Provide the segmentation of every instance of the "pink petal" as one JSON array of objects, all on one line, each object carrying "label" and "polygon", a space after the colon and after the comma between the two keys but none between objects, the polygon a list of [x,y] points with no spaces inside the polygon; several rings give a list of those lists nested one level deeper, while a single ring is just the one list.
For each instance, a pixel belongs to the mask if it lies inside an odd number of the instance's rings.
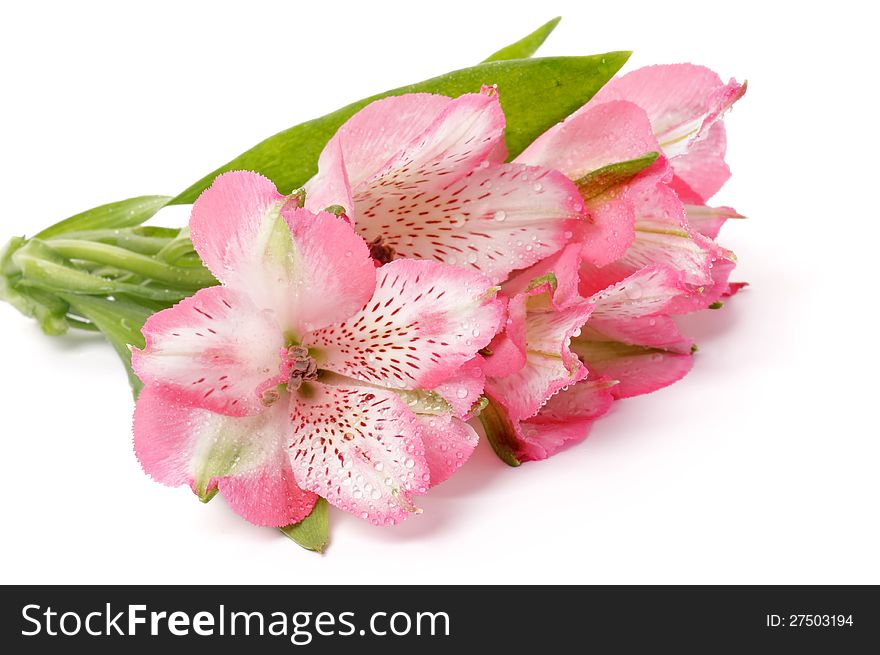
[{"label": "pink petal", "polygon": [[335,205],[343,207],[347,216],[353,216],[354,204],[351,194],[351,188],[346,163],[344,159],[339,132],[335,137],[326,145],[319,158],[319,174],[312,178],[305,187],[306,196],[305,201],[305,207],[311,211],[318,212]]},{"label": "pink petal", "polygon": [[613,384],[603,380],[579,382],[553,396],[535,417],[520,423],[517,427],[517,439],[519,447],[515,456],[521,461],[530,461],[546,459],[559,451],[568,444],[583,440],[588,434],[594,422],[609,410],[614,399],[609,390]]},{"label": "pink petal", "polygon": [[557,306],[564,307],[584,300],[579,293],[579,284],[581,253],[581,247],[577,244],[570,244],[558,253],[547,258],[527,269],[516,273],[502,287],[503,293],[510,297],[526,292],[536,279],[551,275],[556,282],[553,294],[553,303]]},{"label": "pink petal", "polygon": [[287,454],[286,439],[291,428],[284,402],[255,416],[231,417],[179,403],[148,384],[138,398],[134,416],[134,447],[138,458],[147,473],[159,482],[171,486],[188,485],[205,500],[217,488],[233,509],[247,520],[258,525],[281,526],[300,521],[310,512],[316,499],[315,495],[302,489],[296,484]]},{"label": "pink petal", "polygon": [[632,160],[653,152],[660,152],[660,147],[652,131],[651,124],[644,110],[632,102],[616,101],[599,104],[594,101],[587,104],[566,119],[544,133],[516,158],[516,162],[560,170],[569,178],[575,180],[608,165]]},{"label": "pink petal", "polygon": [[426,461],[429,469],[431,486],[436,486],[450,477],[472,454],[478,442],[478,435],[469,424],[451,415],[432,416],[428,415],[418,415],[421,427]]},{"label": "pink petal", "polygon": [[591,376],[595,376],[614,380],[618,382],[611,390],[611,394],[617,399],[630,397],[655,391],[681,379],[692,367],[692,355],[665,351],[661,349],[629,345],[613,342],[602,342],[596,341],[584,342],[574,341],[572,347],[584,360],[589,368]]},{"label": "pink petal", "polygon": [[730,170],[724,160],[726,149],[726,135],[724,125],[720,122],[711,126],[705,137],[692,144],[688,152],[672,160],[672,165],[675,176],[670,184],[684,202],[694,204],[702,204],[718,192],[731,175]]},{"label": "pink petal", "polygon": [[402,389],[430,389],[444,382],[491,341],[503,317],[504,306],[487,279],[476,273],[427,261],[397,260],[376,270],[377,282],[373,296],[362,310],[343,322],[307,335],[304,345],[316,348],[323,354],[319,362],[320,367],[359,380]]},{"label": "pink petal", "polygon": [[282,210],[292,236],[292,248],[288,254],[289,274],[281,286],[285,287],[286,295],[284,299],[291,314],[293,323],[299,335],[346,319],[362,308],[374,292],[376,273],[368,247],[345,220],[325,212],[315,214],[300,207]]},{"label": "pink petal", "polygon": [[653,130],[667,157],[671,158],[685,153],[693,142],[703,137],[729,107],[745,93],[745,86],[733,81],[725,85],[717,74],[704,67],[687,64],[675,64],[644,67],[618,78],[614,78],[599,91],[590,103],[601,103],[617,100],[624,100],[634,103],[645,110],[651,122]]},{"label": "pink petal", "polygon": [[269,180],[255,173],[231,172],[219,176],[194,204],[190,224],[193,243],[205,263],[222,282],[247,294],[258,308],[275,313],[282,330],[300,333],[344,319],[362,306],[372,293],[374,274],[368,250],[344,219],[325,213],[313,214],[287,203]]},{"label": "pink petal", "polygon": [[395,524],[416,510],[410,497],[425,492],[430,484],[430,472],[425,457],[419,421],[395,393],[381,389],[329,386],[319,383],[307,383],[292,400],[293,438],[290,455],[294,473],[300,486],[322,496],[337,507],[377,524]]},{"label": "pink petal", "polygon": [[222,287],[212,287],[201,290],[173,307],[151,315],[142,329],[146,342],[144,350],[132,349],[132,368],[146,385],[160,387],[165,395],[177,401],[232,416],[242,416],[262,411],[259,395],[269,380],[278,375],[281,361],[279,351],[286,346],[282,331],[269,314],[259,311],[244,294]]},{"label": "pink petal", "polygon": [[[384,98],[371,103],[357,113],[340,128],[325,148],[319,159],[319,173],[307,183],[307,201],[318,194],[329,204],[340,204],[350,209],[345,203],[348,185],[357,187],[369,179],[403,149],[426,132],[453,100],[445,96],[422,93]],[[337,197],[333,198],[331,188],[344,192]],[[340,173],[344,173],[345,185],[340,184]]]},{"label": "pink petal", "polygon": [[378,260],[385,262],[395,258],[430,259],[479,271],[497,283],[513,268],[524,268],[561,248],[583,206],[574,186],[562,174],[548,169],[499,163],[499,148],[503,150],[504,117],[495,94],[465,94],[455,100],[440,96],[418,95],[390,98],[371,104],[345,124],[322,155],[319,175],[307,184],[308,196],[318,197],[320,204],[329,204],[335,192],[343,206],[348,200],[346,193],[328,191],[326,187],[345,188],[339,166],[344,166],[351,192],[358,232],[373,245]]},{"label": "pink petal", "polygon": [[703,205],[685,205],[687,220],[689,226],[709,239],[713,239],[717,238],[721,228],[728,219],[740,219],[744,217],[730,207],[710,207]]},{"label": "pink petal", "polygon": [[585,377],[587,372],[569,348],[572,336],[580,330],[592,311],[592,305],[584,301],[573,303],[563,308],[552,303],[552,286],[548,281],[510,299],[507,333],[525,354],[525,365],[517,371],[503,377],[494,377],[487,380],[486,389],[506,410],[510,420],[515,421],[533,416],[549,397],[563,388]]},{"label": "pink petal", "polygon": [[374,189],[357,197],[359,204],[357,230],[368,242],[378,240],[397,257],[430,259],[479,271],[495,282],[503,280],[511,270],[526,267],[559,250],[571,236],[583,204],[574,185],[558,171],[515,164],[490,164],[465,171],[464,177],[432,176],[415,187],[408,186]]},{"label": "pink petal", "polygon": [[605,320],[622,320],[636,317],[655,316],[668,311],[677,299],[686,293],[679,281],[679,274],[668,266],[656,265],[641,269],[620,282],[594,294],[590,299],[594,306],[592,319]]},{"label": "pink petal", "polygon": [[433,391],[440,395],[451,406],[456,417],[464,419],[470,418],[475,405],[480,399],[485,382],[485,375],[483,369],[483,358],[479,354],[466,363],[450,378],[433,388]]}]

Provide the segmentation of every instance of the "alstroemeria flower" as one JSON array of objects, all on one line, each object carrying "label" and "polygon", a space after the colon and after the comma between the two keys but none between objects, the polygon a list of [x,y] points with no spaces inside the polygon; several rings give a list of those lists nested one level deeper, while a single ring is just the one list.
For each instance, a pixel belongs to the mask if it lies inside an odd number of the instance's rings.
[{"label": "alstroemeria flower", "polygon": [[318,173],[306,186],[308,207],[343,206],[378,261],[385,262],[401,257],[433,260],[479,271],[495,283],[504,280],[510,271],[525,268],[561,249],[571,236],[584,206],[576,189],[565,176],[548,167],[504,163],[506,151],[503,139],[505,120],[496,92],[489,90],[479,94],[466,94],[454,99],[432,94],[412,94],[379,100],[367,106],[343,125],[321,154]]},{"label": "alstroemeria flower", "polygon": [[691,293],[677,301],[677,313],[708,307],[727,291],[727,276],[734,265],[733,255],[711,241],[725,219],[739,215],[728,208],[710,209],[704,203],[730,176],[723,158],[726,143],[721,116],[745,91],[745,86],[732,81],[726,85],[714,73],[702,67],[683,65],[647,67],[611,81],[588,103],[563,122],[547,131],[517,158],[519,162],[558,168],[577,183],[586,203],[587,219],[574,238],[583,244],[582,257],[597,270],[592,292],[623,279],[647,265],[664,264],[678,270]]},{"label": "alstroemeria flower", "polygon": [[[512,287],[520,286],[531,274],[539,277],[511,299],[507,330],[490,344],[491,353],[486,359],[486,393],[492,405],[484,422],[493,444],[503,443],[517,461],[543,459],[555,453],[567,443],[585,437],[594,421],[607,411],[613,400],[651,392],[678,380],[690,369],[692,342],[681,335],[669,315],[680,298],[688,293],[675,270],[665,266],[649,266],[609,287],[583,298],[580,294],[585,286],[578,273],[579,249],[576,245],[526,271],[510,282]],[[528,303],[543,292],[550,297],[542,303]]]},{"label": "alstroemeria flower", "polygon": [[189,484],[204,500],[218,490],[238,513],[256,524],[278,526],[300,521],[311,509],[318,494],[339,507],[378,524],[396,523],[413,511],[412,498],[448,476],[469,456],[477,437],[462,420],[480,392],[460,380],[470,374],[462,368],[494,335],[504,312],[490,281],[480,274],[428,261],[395,261],[376,269],[367,245],[343,218],[298,207],[300,196],[282,197],[269,180],[249,172],[224,173],[194,204],[190,226],[193,245],[220,283],[150,318],[143,329],[147,347],[133,352],[133,367],[146,385],[138,400],[134,419],[135,449],[146,472],[167,485]]}]

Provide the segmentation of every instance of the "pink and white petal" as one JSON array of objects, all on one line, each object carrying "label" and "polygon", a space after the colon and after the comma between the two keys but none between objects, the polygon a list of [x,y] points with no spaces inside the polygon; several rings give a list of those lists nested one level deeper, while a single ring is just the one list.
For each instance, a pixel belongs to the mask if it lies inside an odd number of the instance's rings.
[{"label": "pink and white petal", "polygon": [[731,175],[729,168],[724,160],[726,149],[726,133],[723,123],[718,122],[711,126],[705,137],[693,143],[687,152],[671,161],[674,172],[674,177],[670,184],[683,202],[691,204],[702,204],[718,192]]},{"label": "pink and white petal", "polygon": [[343,207],[346,215],[351,221],[354,214],[354,203],[351,193],[351,187],[348,175],[348,169],[342,147],[340,135],[338,131],[321,153],[318,164],[319,172],[307,182],[304,188],[306,193],[305,200],[305,207],[314,212],[322,211],[335,205]]},{"label": "pink and white petal", "polygon": [[430,472],[430,486],[435,486],[446,480],[467,461],[478,444],[478,435],[468,423],[450,415],[418,415],[425,454],[425,459]]},{"label": "pink and white petal", "polygon": [[245,290],[264,283],[263,265],[266,252],[277,226],[280,206],[285,201],[272,182],[263,176],[249,171],[231,171],[218,176],[194,203],[189,224],[191,240],[202,261],[221,282]]},{"label": "pink and white petal", "polygon": [[623,280],[593,295],[590,300],[593,305],[592,319],[609,321],[616,320],[623,320],[636,317],[655,316],[667,312],[674,302],[685,294],[686,290],[681,286],[677,272],[673,269],[662,265],[646,267],[629,276]]},{"label": "pink and white petal", "polygon": [[315,214],[303,208],[286,208],[281,211],[293,237],[288,255],[287,276],[280,285],[285,293],[284,301],[290,316],[288,324],[300,335],[346,319],[363,307],[372,295],[375,288],[376,272],[367,244],[354,231],[346,220],[326,212]]},{"label": "pink and white petal", "polygon": [[430,389],[444,382],[491,341],[503,320],[504,304],[486,278],[477,273],[429,261],[397,260],[376,270],[377,283],[374,294],[363,309],[345,321],[308,334],[303,345],[317,349],[319,367],[359,380],[400,389]]},{"label": "pink and white petal", "polygon": [[[339,161],[344,162],[347,181],[353,189],[374,177],[390,161],[396,158],[428,130],[453,100],[446,96],[422,93],[384,98],[371,103],[359,111],[341,126],[324,150],[319,160],[319,173],[305,187],[312,193],[328,194],[322,187],[332,181]],[[334,204],[345,205],[341,196]]]},{"label": "pink and white petal", "polygon": [[602,103],[617,100],[624,100],[634,103],[645,110],[651,122],[653,130],[667,157],[671,158],[685,153],[693,141],[701,138],[732,104],[742,96],[746,87],[734,81],[724,84],[719,76],[708,68],[687,64],[675,64],[644,67],[612,80],[599,91],[591,102]]},{"label": "pink and white petal", "polygon": [[599,377],[615,380],[619,383],[611,388],[612,395],[617,399],[630,397],[655,391],[681,379],[692,367],[692,355],[666,351],[662,349],[629,345],[616,342],[586,341],[572,340],[572,348],[584,361],[590,372],[591,379]]},{"label": "pink and white petal", "polygon": [[217,488],[237,514],[257,525],[282,526],[300,521],[309,514],[317,497],[296,485],[287,452],[287,440],[290,430],[290,422],[284,402],[253,416],[231,417],[181,403],[149,384],[140,393],[134,415],[134,446],[136,454],[145,471],[158,482],[171,486],[189,485],[197,495],[206,500]]},{"label": "pink and white petal", "polygon": [[516,428],[519,448],[515,454],[520,461],[534,461],[548,458],[569,444],[578,442],[586,438],[594,422],[610,409],[614,398],[610,392],[613,383],[601,380],[584,380],[553,396],[535,417],[519,423]]},{"label": "pink and white petal", "polygon": [[[454,182],[488,158],[503,138],[505,118],[496,93],[470,93],[447,101],[430,124],[418,133],[407,129],[408,134],[416,134],[407,142],[401,140],[394,156],[377,172],[362,182],[349,172],[356,203],[360,205],[359,195],[368,191],[373,199],[389,196],[393,198],[401,192],[411,194],[421,189],[426,190]],[[390,110],[382,111],[383,119]],[[354,148],[344,147],[345,152]]]},{"label": "pink and white petal", "polygon": [[247,296],[232,289],[218,286],[203,289],[173,307],[151,315],[142,329],[146,342],[143,350],[132,349],[132,368],[146,385],[161,388],[164,394],[178,401],[231,416],[244,416],[262,411],[259,394],[269,380],[278,375],[281,361],[279,353],[285,346],[285,340],[281,329],[271,316],[255,307]]},{"label": "pink and white petal", "polygon": [[436,386],[432,390],[443,398],[452,408],[454,416],[463,419],[467,419],[471,417],[474,408],[482,394],[485,382],[484,365],[484,358],[477,354],[473,359],[463,365],[453,376]]},{"label": "pink and white petal", "polygon": [[300,486],[322,496],[337,507],[377,524],[391,525],[400,522],[416,510],[412,503],[412,496],[424,493],[430,484],[430,471],[426,460],[419,421],[396,394],[388,390],[357,387],[330,386],[319,383],[305,383],[292,398],[293,438],[289,453],[294,473]]},{"label": "pink and white petal", "polygon": [[660,152],[660,147],[652,131],[651,124],[645,111],[634,103],[623,101],[612,101],[602,104],[589,102],[565,120],[546,131],[514,160],[519,163],[558,169],[571,179],[576,180],[607,165],[633,160],[652,152]]},{"label": "pink and white petal", "polygon": [[526,292],[535,280],[552,275],[555,283],[552,299],[553,304],[558,307],[564,307],[574,303],[580,302],[584,299],[579,293],[579,273],[581,248],[580,244],[570,244],[559,252],[541,261],[527,269],[518,272],[502,285],[502,291],[505,295],[513,297],[520,293]]},{"label": "pink and white petal", "polygon": [[511,322],[507,330],[512,334],[523,333],[525,362],[522,368],[504,377],[487,379],[486,390],[502,404],[513,421],[524,419],[534,415],[538,410],[553,394],[586,376],[587,372],[569,346],[572,336],[578,334],[592,312],[592,305],[584,301],[561,308],[554,307],[551,299],[552,289],[548,282],[512,299],[510,305]]},{"label": "pink and white petal", "polygon": [[675,300],[669,308],[669,312],[675,314],[682,314],[700,310],[708,307],[722,298],[728,287],[728,279],[736,265],[736,259],[733,253],[719,246],[714,242],[695,232],[692,238],[704,250],[709,281],[705,284],[689,284],[687,294]]},{"label": "pink and white petal", "polygon": [[372,265],[367,249],[345,220],[326,213],[313,214],[287,203],[269,180],[255,173],[233,172],[220,175],[195,203],[190,222],[193,243],[202,258],[215,275],[228,286],[246,292],[258,309],[274,313],[283,330],[297,333],[305,329],[307,324],[317,327],[341,320],[357,310],[372,292]]},{"label": "pink and white petal", "polygon": [[729,207],[709,207],[705,205],[685,205],[687,222],[690,227],[709,239],[713,239],[717,238],[721,228],[728,219],[740,219],[744,217],[733,209]]},{"label": "pink and white petal", "polygon": [[480,271],[494,282],[501,282],[511,270],[527,267],[561,249],[570,238],[583,210],[583,202],[574,184],[558,171],[515,164],[491,164],[484,161],[485,165],[464,171],[461,176],[434,176],[420,183],[417,188],[395,188],[388,186],[358,195],[358,232],[369,242],[378,241],[397,257],[433,260]]}]

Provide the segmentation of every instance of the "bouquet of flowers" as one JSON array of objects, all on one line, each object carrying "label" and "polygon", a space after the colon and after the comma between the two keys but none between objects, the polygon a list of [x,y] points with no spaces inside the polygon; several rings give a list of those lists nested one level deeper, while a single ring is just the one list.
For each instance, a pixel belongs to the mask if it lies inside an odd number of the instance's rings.
[{"label": "bouquet of flowers", "polygon": [[[617,52],[585,57],[530,58],[558,22],[558,18],[475,66],[369,98],[272,136],[174,197],[143,196],[95,208],[54,224],[31,238],[13,238],[0,253],[0,297],[37,321],[49,336],[76,329],[100,331],[121,355],[135,395],[134,450],[145,471],[163,485],[187,485],[205,503],[219,492],[236,512],[254,524],[276,527],[306,548],[322,551],[328,539],[328,503],[378,525],[393,525],[418,512],[417,497],[456,473],[478,444],[477,422],[497,455],[511,466],[546,458],[582,438],[615,401],[654,391],[681,378],[691,368],[694,345],[677,327],[676,316],[718,307],[744,285],[728,282],[736,258],[714,240],[726,219],[740,217],[733,209],[706,205],[729,177],[723,116],[747,87],[691,64],[651,66],[616,77],[630,53]],[[143,225],[164,206],[193,202],[189,227],[177,229]]]}]

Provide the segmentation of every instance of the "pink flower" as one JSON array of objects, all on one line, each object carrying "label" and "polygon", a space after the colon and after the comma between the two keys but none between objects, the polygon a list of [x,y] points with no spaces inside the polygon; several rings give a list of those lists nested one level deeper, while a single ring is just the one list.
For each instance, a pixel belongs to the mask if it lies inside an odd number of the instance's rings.
[{"label": "pink flower", "polygon": [[560,250],[570,237],[584,208],[576,188],[563,174],[546,167],[504,163],[506,152],[503,137],[505,121],[495,90],[485,89],[481,94],[466,94],[454,99],[439,95],[415,94],[387,98],[370,104],[343,125],[321,154],[318,173],[307,185],[307,207],[342,206],[381,263],[401,257],[433,260],[479,271],[496,283],[505,279],[510,271],[525,268]]},{"label": "pink flower", "polygon": [[[654,391],[680,379],[690,369],[692,342],[680,334],[669,313],[687,292],[674,269],[660,265],[646,267],[622,281],[583,297],[585,279],[578,269],[579,245],[572,245],[559,254],[518,275],[504,287],[512,295],[510,316],[505,332],[494,339],[484,367],[487,375],[485,391],[493,406],[484,422],[496,447],[499,440],[519,462],[547,458],[569,442],[584,438],[593,422],[610,408],[612,401]],[[500,420],[490,412],[504,413]]]},{"label": "pink flower", "polygon": [[585,200],[587,218],[575,237],[582,245],[582,257],[595,267],[592,292],[619,281],[648,265],[663,264],[676,270],[689,291],[671,310],[676,313],[705,308],[727,292],[727,277],[735,264],[731,253],[711,241],[725,219],[739,215],[729,208],[711,209],[704,204],[731,175],[723,159],[727,143],[721,116],[745,91],[745,86],[732,81],[725,85],[716,74],[703,67],[685,65],[645,67],[608,83],[592,100],[565,121],[547,131],[517,158],[518,162],[558,168],[576,182]]},{"label": "pink flower", "polygon": [[146,472],[165,485],[188,484],[204,500],[219,490],[236,512],[255,524],[279,526],[297,522],[309,513],[318,494],[341,508],[376,523],[394,524],[415,510],[411,498],[446,478],[470,455],[477,437],[463,421],[481,391],[482,380],[473,386],[466,364],[494,337],[504,310],[489,280],[478,273],[426,261],[395,261],[376,269],[366,244],[343,218],[298,207],[302,196],[283,197],[268,180],[254,173],[236,172],[219,176],[194,204],[190,226],[192,240],[201,258],[221,282],[150,318],[143,329],[147,347],[133,352],[133,367],[146,385],[137,402],[134,420],[135,450]]}]

